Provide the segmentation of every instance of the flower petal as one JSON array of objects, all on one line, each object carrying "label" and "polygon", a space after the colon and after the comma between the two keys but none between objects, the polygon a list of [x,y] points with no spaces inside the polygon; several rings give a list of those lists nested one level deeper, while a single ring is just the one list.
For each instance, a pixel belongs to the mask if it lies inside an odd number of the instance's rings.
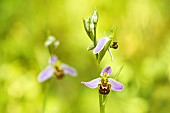
[{"label": "flower petal", "polygon": [[57,56],[53,55],[49,58],[49,64],[53,65],[57,62],[58,58]]},{"label": "flower petal", "polygon": [[108,67],[104,68],[100,74],[102,77],[106,72],[106,75],[108,75],[112,73],[112,70],[110,66],[106,66]]},{"label": "flower petal", "polygon": [[53,66],[48,66],[41,72],[40,73],[38,76],[38,80],[39,82],[43,82],[51,77],[52,77],[53,73],[54,73]]},{"label": "flower petal", "polygon": [[101,79],[102,78],[96,78],[98,79],[94,79],[88,82],[80,82],[83,84],[87,86],[88,87],[94,89],[92,88],[97,88],[99,83],[100,83]]},{"label": "flower petal", "polygon": [[104,36],[106,37],[101,38],[98,42],[96,47],[94,48],[93,53],[93,54],[97,54],[98,53],[104,48],[105,44],[109,41],[109,37],[108,37]]},{"label": "flower petal", "polygon": [[63,63],[62,65],[61,63],[61,68],[63,68],[64,72],[64,74],[69,74],[73,76],[76,76],[77,74],[76,70],[72,67],[71,67],[68,65]]},{"label": "flower petal", "polygon": [[108,79],[108,80],[111,85],[111,89],[115,91],[120,91],[124,89],[124,85],[117,81],[113,79],[109,78]]},{"label": "flower petal", "polygon": [[110,49],[110,48],[109,46],[108,51],[111,57],[111,61],[113,61],[114,58],[113,57],[112,53]]}]

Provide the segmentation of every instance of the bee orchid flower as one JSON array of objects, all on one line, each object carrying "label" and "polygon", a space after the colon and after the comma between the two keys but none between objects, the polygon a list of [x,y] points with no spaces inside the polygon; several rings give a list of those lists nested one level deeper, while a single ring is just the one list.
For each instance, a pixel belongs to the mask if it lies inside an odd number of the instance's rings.
[{"label": "bee orchid flower", "polygon": [[109,44],[107,49],[111,57],[112,62],[113,60],[113,56],[111,50],[110,52],[110,48],[117,49],[118,47],[118,46],[117,42],[114,42],[113,40],[106,36],[105,36],[99,40],[96,46],[93,51],[93,54],[96,54],[102,51],[108,42],[110,42],[110,44]]},{"label": "bee orchid flower", "polygon": [[109,94],[110,90],[110,89],[114,91],[120,91],[124,89],[124,85],[117,81],[113,79],[108,77],[112,72],[112,70],[110,66],[109,66],[105,68],[104,68],[100,74],[100,77],[92,80],[88,82],[80,82],[83,84],[88,87],[93,89],[98,87],[99,89],[99,93],[103,95],[105,95]]},{"label": "bee orchid flower", "polygon": [[78,75],[77,74],[76,70],[72,67],[69,66],[69,65],[62,63],[58,60],[57,56],[53,55],[52,55],[49,60],[49,64],[43,71],[39,73],[38,77],[38,81],[41,82],[43,82],[50,78],[54,75],[59,79],[61,79],[65,76],[64,75],[68,74],[74,77],[74,76]]}]

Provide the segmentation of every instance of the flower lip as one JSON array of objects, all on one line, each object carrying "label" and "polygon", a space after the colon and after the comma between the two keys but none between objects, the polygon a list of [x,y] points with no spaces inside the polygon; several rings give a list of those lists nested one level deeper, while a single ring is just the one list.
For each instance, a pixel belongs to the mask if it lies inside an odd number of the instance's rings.
[{"label": "flower lip", "polygon": [[64,70],[62,68],[56,67],[55,69],[55,73],[54,71],[56,77],[59,79],[62,79],[64,76]]},{"label": "flower lip", "polygon": [[105,36],[99,40],[96,47],[94,48],[93,53],[94,54],[96,54],[100,52],[104,47],[109,40],[110,40],[109,37]]},{"label": "flower lip", "polygon": [[99,93],[103,95],[105,95],[109,94],[111,86],[111,84],[104,84],[106,85],[102,84],[99,84]]},{"label": "flower lip", "polygon": [[110,44],[110,48],[117,49],[118,47],[118,42],[114,42],[114,41]]},{"label": "flower lip", "polygon": [[110,66],[106,66],[108,67],[104,68],[100,74],[102,77],[104,74],[108,75],[112,73],[112,68]]}]

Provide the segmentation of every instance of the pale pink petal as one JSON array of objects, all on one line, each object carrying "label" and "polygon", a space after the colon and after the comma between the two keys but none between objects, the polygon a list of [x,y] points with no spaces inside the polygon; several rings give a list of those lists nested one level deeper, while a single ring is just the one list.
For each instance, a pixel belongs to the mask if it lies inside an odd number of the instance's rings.
[{"label": "pale pink petal", "polygon": [[57,62],[58,58],[56,55],[52,55],[49,59],[49,64],[53,65]]},{"label": "pale pink petal", "polygon": [[120,91],[124,89],[124,85],[117,81],[113,79],[109,78],[108,77],[108,81],[111,85],[111,89],[115,91]]},{"label": "pale pink petal", "polygon": [[102,77],[104,74],[108,75],[112,73],[112,70],[110,66],[106,66],[108,67],[104,68],[100,74]]},{"label": "pale pink petal", "polygon": [[97,88],[99,83],[100,83],[101,79],[102,78],[96,78],[98,79],[94,79],[88,82],[80,82],[83,84],[87,86],[88,87],[94,89],[92,88]]},{"label": "pale pink petal", "polygon": [[38,76],[38,80],[39,82],[43,82],[53,76],[54,70],[53,66],[48,66],[41,72],[40,73]]},{"label": "pale pink petal", "polygon": [[104,36],[106,37],[101,38],[98,42],[96,47],[94,48],[93,53],[93,54],[97,54],[98,53],[104,48],[105,44],[109,41],[109,37],[108,37]]},{"label": "pale pink petal", "polygon": [[61,68],[63,68],[64,72],[64,74],[68,74],[72,76],[76,76],[77,74],[76,69],[75,69],[72,67],[68,65],[63,63],[62,65],[61,63]]}]

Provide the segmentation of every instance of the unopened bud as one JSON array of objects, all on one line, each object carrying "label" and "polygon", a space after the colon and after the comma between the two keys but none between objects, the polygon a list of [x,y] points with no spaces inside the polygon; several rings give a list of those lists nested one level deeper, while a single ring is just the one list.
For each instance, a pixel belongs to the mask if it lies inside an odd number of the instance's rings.
[{"label": "unopened bud", "polygon": [[54,36],[49,36],[47,40],[46,42],[45,40],[45,45],[46,47],[50,45],[56,40]]},{"label": "unopened bud", "polygon": [[90,31],[90,26],[91,20],[92,19],[89,18],[85,19],[85,26],[87,31]]},{"label": "unopened bud", "polygon": [[45,46],[47,47],[53,45],[54,48],[57,48],[59,46],[60,42],[57,40],[56,40],[54,36],[49,36],[47,40],[46,42],[45,40]]},{"label": "unopened bud", "polygon": [[97,24],[98,20],[98,14],[97,10],[95,10],[92,16],[92,22],[95,24]]},{"label": "unopened bud", "polygon": [[91,32],[94,28],[94,24],[92,22],[90,25],[90,30]]}]

